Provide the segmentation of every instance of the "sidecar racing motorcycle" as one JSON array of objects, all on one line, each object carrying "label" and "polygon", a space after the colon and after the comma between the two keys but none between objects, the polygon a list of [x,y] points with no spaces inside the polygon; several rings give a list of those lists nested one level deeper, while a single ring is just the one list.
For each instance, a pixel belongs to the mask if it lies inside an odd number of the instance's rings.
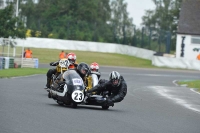
[{"label": "sidecar racing motorcycle", "polygon": [[[114,104],[112,105],[106,105],[105,103],[107,96],[108,98],[108,93],[106,92],[101,92],[94,94],[89,94],[91,95],[86,94],[85,90],[87,87],[85,86],[83,81],[79,74],[74,70],[69,69],[62,74],[61,74],[57,77],[53,78],[51,87],[49,92],[48,95],[49,98],[53,98],[59,105],[70,105],[74,108],[76,108],[78,104],[79,105],[92,105],[101,106],[103,110],[104,109],[108,109],[110,106],[114,106]],[[95,85],[96,83],[98,81],[95,81]]]}]

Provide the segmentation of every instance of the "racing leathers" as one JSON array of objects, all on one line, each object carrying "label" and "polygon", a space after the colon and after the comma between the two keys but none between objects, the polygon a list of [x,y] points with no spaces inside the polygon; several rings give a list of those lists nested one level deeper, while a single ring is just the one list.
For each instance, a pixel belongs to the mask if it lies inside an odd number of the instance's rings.
[{"label": "racing leathers", "polygon": [[96,74],[98,78],[99,80],[101,76],[101,73],[100,72],[92,71],[91,70],[90,74]]},{"label": "racing leathers", "polygon": [[[56,68],[52,68],[48,70],[47,75],[46,73],[47,79],[46,88],[50,88],[50,84],[52,75],[55,74],[56,74],[57,70],[56,72]],[[57,66],[59,63],[59,61],[55,61],[57,62],[52,62],[51,61],[50,66]]]},{"label": "racing leathers", "polygon": [[121,82],[119,86],[112,86],[111,81],[110,81],[103,79],[100,80],[98,85],[94,86],[94,87],[87,91],[87,93],[90,93],[96,91],[101,91],[106,90],[104,91],[109,91],[110,95],[109,96],[106,100],[107,104],[106,102],[107,105],[112,105],[113,103],[120,102],[123,100],[127,93],[127,85],[123,77],[124,76],[120,76],[120,78]]}]

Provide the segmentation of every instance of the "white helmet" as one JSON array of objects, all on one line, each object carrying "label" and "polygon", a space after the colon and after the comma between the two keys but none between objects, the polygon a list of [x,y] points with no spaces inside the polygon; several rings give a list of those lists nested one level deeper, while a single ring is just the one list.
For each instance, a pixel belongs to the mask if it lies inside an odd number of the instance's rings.
[{"label": "white helmet", "polygon": [[91,71],[95,71],[98,72],[99,68],[99,67],[98,63],[94,62],[92,64],[91,62],[90,69]]},{"label": "white helmet", "polygon": [[112,86],[116,87],[120,85],[121,83],[120,74],[116,71],[112,71],[109,75],[109,80],[111,81],[112,85]]}]

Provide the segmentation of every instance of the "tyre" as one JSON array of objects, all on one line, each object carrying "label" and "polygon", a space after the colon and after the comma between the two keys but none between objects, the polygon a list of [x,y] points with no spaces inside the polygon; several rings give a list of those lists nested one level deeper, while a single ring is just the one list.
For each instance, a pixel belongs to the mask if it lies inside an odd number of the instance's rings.
[{"label": "tyre", "polygon": [[64,104],[63,102],[59,101],[56,102],[61,106],[65,105]]},{"label": "tyre", "polygon": [[52,98],[51,93],[50,95],[50,91],[48,94],[48,98]]},{"label": "tyre", "polygon": [[107,110],[109,107],[110,106],[102,106],[102,109]]},{"label": "tyre", "polygon": [[72,103],[71,105],[73,108],[77,108],[77,103]]}]

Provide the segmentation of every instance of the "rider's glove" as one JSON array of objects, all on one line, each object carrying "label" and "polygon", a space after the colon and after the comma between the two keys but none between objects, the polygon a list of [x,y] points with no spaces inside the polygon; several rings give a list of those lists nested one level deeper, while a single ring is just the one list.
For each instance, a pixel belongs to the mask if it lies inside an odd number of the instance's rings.
[{"label": "rider's glove", "polygon": [[50,66],[52,66],[54,62],[50,62]]},{"label": "rider's glove", "polygon": [[58,61],[56,62],[52,62],[51,61],[50,66],[54,66],[58,65],[59,62]]},{"label": "rider's glove", "polygon": [[114,104],[114,102],[109,98],[107,98],[106,101],[107,106],[113,106]]},{"label": "rider's glove", "polygon": [[100,79],[99,82],[99,84],[102,84],[107,82],[107,80],[105,79]]}]

